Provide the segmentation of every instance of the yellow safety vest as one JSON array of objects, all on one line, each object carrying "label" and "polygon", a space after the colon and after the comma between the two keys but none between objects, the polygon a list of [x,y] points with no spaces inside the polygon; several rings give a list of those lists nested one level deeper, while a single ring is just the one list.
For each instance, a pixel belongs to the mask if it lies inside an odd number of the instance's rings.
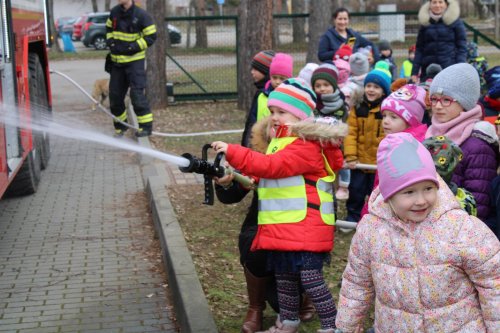
[{"label": "yellow safety vest", "polygon": [[[305,219],[308,205],[305,185],[306,181],[302,175],[278,179],[260,179],[258,189],[259,206],[258,219],[258,224],[269,224],[292,223],[300,222]],[[317,192],[320,199],[319,211],[323,222],[328,225],[335,225],[335,220],[333,198],[333,184],[335,177],[323,154],[323,157],[328,175],[317,180],[316,185]],[[296,137],[286,137],[284,138],[273,138],[269,145],[266,154],[272,154],[283,149],[289,144],[296,140]]]},{"label": "yellow safety vest", "polygon": [[407,60],[405,60],[402,65],[402,69],[404,77],[407,78],[411,77],[411,74],[413,65],[411,61]]},{"label": "yellow safety vest", "polygon": [[268,97],[264,93],[260,93],[258,97],[257,110],[257,121],[258,121],[270,115],[270,112],[267,105]]}]

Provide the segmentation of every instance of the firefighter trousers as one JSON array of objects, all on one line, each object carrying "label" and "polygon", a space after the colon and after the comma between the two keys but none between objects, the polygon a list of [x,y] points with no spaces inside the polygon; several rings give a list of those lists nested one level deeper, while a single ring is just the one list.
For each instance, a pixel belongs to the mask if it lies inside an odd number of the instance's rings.
[{"label": "firefighter trousers", "polygon": [[[130,87],[130,99],[137,117],[139,128],[145,130],[152,131],[153,114],[151,112],[149,104],[145,95],[146,81],[145,60],[141,59],[133,62],[122,64],[113,63],[110,79],[109,90],[110,109],[113,115],[123,122],[127,122],[127,112],[125,102],[125,98],[128,90]],[[114,120],[115,130],[121,131],[125,131],[128,127]]]}]

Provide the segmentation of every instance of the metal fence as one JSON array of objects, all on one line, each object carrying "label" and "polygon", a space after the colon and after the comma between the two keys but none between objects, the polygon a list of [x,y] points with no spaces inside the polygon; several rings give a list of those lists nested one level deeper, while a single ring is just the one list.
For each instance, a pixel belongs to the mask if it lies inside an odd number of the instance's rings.
[{"label": "metal fence", "polygon": [[[167,75],[169,86],[173,88],[173,94],[176,101],[209,99],[237,99],[238,58],[238,16],[205,16],[203,17],[169,17],[165,20],[179,29],[181,33],[181,42],[173,45],[167,49]],[[351,13],[350,27],[359,32],[365,37],[375,42],[384,39],[392,41],[393,55],[398,63],[406,59],[408,47],[415,43],[419,25],[416,12],[411,12],[371,13]],[[274,16],[273,47],[275,51],[291,53],[294,58],[294,74],[298,73],[305,63],[308,39],[308,14],[295,14],[289,15],[279,14]],[[206,26],[206,45],[200,45],[201,41],[197,41],[196,24],[202,24]],[[491,44],[495,42],[470,26],[465,26],[473,32],[474,41],[478,42],[478,37]]]}]

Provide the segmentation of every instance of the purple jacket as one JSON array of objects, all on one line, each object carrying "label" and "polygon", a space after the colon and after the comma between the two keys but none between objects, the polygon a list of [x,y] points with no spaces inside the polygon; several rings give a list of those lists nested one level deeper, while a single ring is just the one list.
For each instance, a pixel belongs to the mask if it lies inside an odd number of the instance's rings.
[{"label": "purple jacket", "polygon": [[477,217],[483,221],[489,216],[491,207],[490,198],[490,183],[496,175],[497,163],[497,157],[493,147],[483,140],[475,137],[470,137],[459,146],[463,152],[463,158],[454,170],[452,181],[456,183],[458,187],[462,187],[470,191],[473,195],[477,204]]}]

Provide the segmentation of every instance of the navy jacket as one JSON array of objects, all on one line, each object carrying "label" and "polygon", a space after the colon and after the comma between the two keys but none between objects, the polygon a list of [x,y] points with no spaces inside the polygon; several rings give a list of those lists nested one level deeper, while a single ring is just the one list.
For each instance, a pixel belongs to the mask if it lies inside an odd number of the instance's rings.
[{"label": "navy jacket", "polygon": [[346,44],[350,37],[355,37],[356,39],[353,49],[353,54],[361,47],[371,46],[375,62],[379,61],[379,52],[377,47],[370,41],[363,37],[358,33],[351,29],[347,29],[347,38],[342,37],[335,29],[334,27],[330,27],[321,37],[319,42],[318,51],[318,59],[322,62],[331,62],[336,51],[340,48],[342,44]]},{"label": "navy jacket", "polygon": [[462,20],[459,17],[459,7],[456,1],[450,0],[448,8],[443,15],[438,21],[434,21],[429,14],[429,2],[423,5],[419,12],[419,21],[421,25],[417,37],[415,57],[412,70],[412,75],[418,75],[420,70],[420,75],[421,79],[425,79],[425,72],[428,65],[435,63],[439,64],[443,69],[451,65],[458,63],[466,62],[466,42],[467,44],[465,27]]}]

